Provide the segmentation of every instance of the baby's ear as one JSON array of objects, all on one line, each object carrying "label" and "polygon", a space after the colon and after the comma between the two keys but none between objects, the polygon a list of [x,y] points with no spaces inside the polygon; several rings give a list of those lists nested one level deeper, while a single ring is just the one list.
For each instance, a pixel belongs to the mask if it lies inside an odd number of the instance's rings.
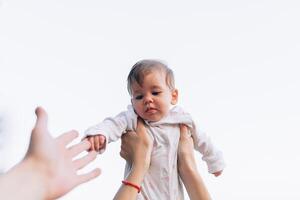
[{"label": "baby's ear", "polygon": [[173,89],[171,93],[172,97],[171,102],[172,105],[176,105],[178,101],[178,90],[177,89]]}]

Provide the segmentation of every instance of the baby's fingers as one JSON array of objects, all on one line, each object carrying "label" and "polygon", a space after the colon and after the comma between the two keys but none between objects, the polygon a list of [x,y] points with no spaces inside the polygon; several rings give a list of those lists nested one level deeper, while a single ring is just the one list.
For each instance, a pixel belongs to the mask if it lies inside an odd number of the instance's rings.
[{"label": "baby's fingers", "polygon": [[97,136],[94,136],[94,149],[97,153],[99,151],[100,147],[99,135],[95,135]]},{"label": "baby's fingers", "polygon": [[93,137],[88,137],[88,141],[90,142],[91,146],[89,150],[90,151],[95,151],[94,137],[92,136]]},{"label": "baby's fingers", "polygon": [[106,141],[106,140],[105,136],[101,135],[99,137],[99,142],[100,148],[104,148]]}]

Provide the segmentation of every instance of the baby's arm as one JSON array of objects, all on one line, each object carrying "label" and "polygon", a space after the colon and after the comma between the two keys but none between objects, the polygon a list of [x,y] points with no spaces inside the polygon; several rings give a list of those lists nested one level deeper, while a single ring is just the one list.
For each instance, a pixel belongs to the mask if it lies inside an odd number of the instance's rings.
[{"label": "baby's arm", "polygon": [[193,123],[193,127],[191,131],[192,132],[192,136],[194,140],[195,149],[198,151],[203,155],[202,159],[207,163],[209,173],[211,173],[217,176],[221,175],[223,170],[225,167],[225,162],[221,151],[216,148],[213,144],[208,136],[203,132],[197,129],[199,128]]},{"label": "baby's arm", "polygon": [[85,134],[85,138],[84,139],[88,140],[91,144],[91,146],[90,151],[94,150],[100,152],[98,153],[103,153],[105,150],[107,142],[108,143],[118,140],[121,136],[128,128],[128,126],[130,130],[130,123],[134,117],[129,111],[124,111],[126,112],[122,112],[116,116],[107,118],[102,122],[98,124],[87,129],[84,134]]}]

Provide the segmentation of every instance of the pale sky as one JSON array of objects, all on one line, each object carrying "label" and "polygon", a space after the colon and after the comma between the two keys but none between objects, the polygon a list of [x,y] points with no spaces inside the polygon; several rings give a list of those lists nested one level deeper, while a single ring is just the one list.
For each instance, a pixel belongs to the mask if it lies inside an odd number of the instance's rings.
[{"label": "pale sky", "polygon": [[[179,90],[179,104],[188,111],[224,154],[227,165],[223,175],[217,178],[208,174],[206,166],[197,152],[197,162],[199,170],[213,198],[231,200],[300,199],[299,185],[300,171],[299,141],[300,129],[300,36],[300,2],[296,0],[292,1],[263,0],[241,1],[236,0],[222,1],[136,1],[57,0],[49,1],[28,0],[0,0],[0,118],[1,132],[0,143],[1,157],[0,170],[7,169],[22,158],[26,150],[31,129],[35,121],[34,108],[39,104],[48,111],[50,132],[55,136],[72,129],[76,129],[81,133],[87,128],[109,116],[114,116],[125,109],[130,102],[126,87],[126,78],[132,65],[140,59],[153,58],[165,60],[175,73],[176,85]],[[90,183],[80,186],[61,199],[65,200],[98,199],[111,199],[121,184],[125,162],[119,156],[120,142],[109,144],[107,151],[101,155],[84,172],[99,166],[102,170],[102,175]]]}]

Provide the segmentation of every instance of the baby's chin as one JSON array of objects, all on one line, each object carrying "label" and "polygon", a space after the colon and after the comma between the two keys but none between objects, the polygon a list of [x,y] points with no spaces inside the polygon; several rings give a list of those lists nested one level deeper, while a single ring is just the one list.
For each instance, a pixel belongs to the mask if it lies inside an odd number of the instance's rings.
[{"label": "baby's chin", "polygon": [[145,121],[150,122],[156,122],[160,121],[163,117],[164,116],[152,116],[150,117],[144,117],[146,118],[140,117],[143,118]]}]

